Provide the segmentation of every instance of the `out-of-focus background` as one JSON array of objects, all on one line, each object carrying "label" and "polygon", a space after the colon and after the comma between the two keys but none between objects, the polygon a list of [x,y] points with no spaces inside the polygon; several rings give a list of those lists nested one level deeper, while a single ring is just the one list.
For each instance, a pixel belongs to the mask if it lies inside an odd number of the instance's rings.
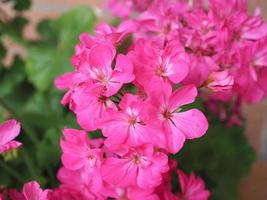
[{"label": "out-of-focus background", "polygon": [[[246,135],[249,140],[249,142],[256,152],[257,154],[257,161],[253,165],[252,169],[249,176],[245,177],[241,183],[239,189],[241,196],[242,200],[267,200],[267,100],[259,104],[251,106],[244,107],[244,111],[246,115],[247,120]],[[23,34],[27,38],[33,40],[38,39],[38,35],[35,30],[35,26],[41,19],[48,18],[55,18],[59,16],[63,13],[71,9],[77,5],[89,5],[98,10],[102,6],[103,0],[33,0],[31,9],[25,12],[24,15],[30,20],[30,24],[26,28]],[[267,20],[267,0],[249,0],[250,4],[250,9],[253,10],[257,5],[262,9],[262,13]],[[12,55],[19,52],[22,55],[26,53],[18,47],[14,46],[9,54],[10,59]],[[7,7],[4,9],[8,10],[8,14],[12,16],[12,10]],[[9,62],[8,57],[5,62]],[[7,45],[15,45],[11,43]],[[236,158],[236,162],[238,162],[238,158]]]}]

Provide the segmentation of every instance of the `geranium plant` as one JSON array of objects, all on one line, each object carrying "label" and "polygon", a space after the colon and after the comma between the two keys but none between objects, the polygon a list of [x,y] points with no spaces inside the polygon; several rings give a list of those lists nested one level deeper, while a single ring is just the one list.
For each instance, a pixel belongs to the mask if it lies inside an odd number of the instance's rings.
[{"label": "geranium plant", "polygon": [[[248,14],[246,0],[201,0],[197,1],[177,0],[146,0],[142,1],[132,0],[109,0],[107,6],[111,12],[121,20],[116,27],[105,23],[99,23],[94,30],[94,34],[81,33],[71,60],[73,70],[57,77],[54,85],[60,90],[66,91],[60,103],[74,113],[79,129],[65,123],[60,140],[62,165],[56,175],[60,183],[58,187],[42,190],[36,181],[27,182],[19,193],[16,189],[4,188],[0,198],[5,199],[49,200],[66,199],[89,200],[93,199],[148,200],[203,200],[214,197],[223,199],[218,188],[211,185],[212,181],[219,181],[221,174],[214,175],[217,169],[224,170],[216,166],[220,161],[212,163],[216,158],[204,161],[216,151],[228,154],[227,150],[218,145],[216,139],[222,137],[221,146],[228,148],[228,141],[234,142],[241,141],[244,152],[252,155],[247,159],[240,156],[240,162],[251,162],[253,155],[239,131],[235,132],[237,125],[242,127],[243,121],[241,107],[243,103],[255,103],[263,100],[267,91],[267,23],[261,18],[259,8],[252,15]],[[18,134],[20,127],[16,121],[12,120],[4,123],[0,128],[0,152],[9,152],[22,144],[13,140]],[[34,77],[29,78],[38,89],[45,90],[44,86]],[[192,172],[188,173],[193,168],[201,177]],[[195,147],[197,151],[189,151]],[[232,152],[237,152],[234,147]],[[220,132],[214,134],[214,130]]]}]

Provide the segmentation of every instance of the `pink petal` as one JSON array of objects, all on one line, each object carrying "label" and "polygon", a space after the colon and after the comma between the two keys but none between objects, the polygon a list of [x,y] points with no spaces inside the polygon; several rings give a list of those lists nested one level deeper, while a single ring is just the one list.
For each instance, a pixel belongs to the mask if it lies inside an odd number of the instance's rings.
[{"label": "pink petal", "polygon": [[174,118],[174,122],[176,127],[184,134],[187,139],[193,139],[198,138],[204,135],[206,132],[208,128],[208,122],[206,118],[202,112],[196,109],[192,109],[187,111],[179,113],[175,113]]},{"label": "pink petal", "polygon": [[151,92],[149,94],[150,100],[153,106],[157,108],[159,108],[163,105],[167,104],[168,100],[172,93],[172,88],[170,84],[168,83],[164,83],[158,82],[157,84],[153,84],[153,90],[151,87]]},{"label": "pink petal", "polygon": [[183,171],[179,170],[177,170],[177,174],[179,179],[180,189],[181,187],[181,192],[184,193],[187,189],[187,184],[189,180],[187,176]]},{"label": "pink petal", "polygon": [[65,168],[66,167],[68,169],[72,170],[76,170],[81,169],[84,165],[85,167],[86,162],[83,158],[82,156],[72,156],[69,154],[63,154],[61,158],[62,162]]},{"label": "pink petal", "polygon": [[196,87],[193,85],[185,85],[187,86],[183,86],[177,90],[171,95],[170,102],[170,106],[174,109],[179,108],[181,106],[194,102],[198,92],[197,91]]},{"label": "pink petal", "polygon": [[128,83],[133,81],[134,80],[133,69],[133,65],[129,57],[121,54],[118,54],[116,60],[116,65],[114,71],[114,73],[112,77],[112,80],[117,81],[119,81],[123,83]]},{"label": "pink petal", "polygon": [[66,73],[56,78],[55,83],[56,87],[61,90],[68,88],[72,85],[72,81],[73,73],[71,72],[67,73]]},{"label": "pink petal", "polygon": [[113,158],[109,157],[111,158],[107,158],[102,167],[102,171],[103,179],[109,183],[119,186],[124,187],[124,186],[135,185],[136,183],[137,171],[137,167],[134,165],[129,161],[125,159]]},{"label": "pink petal", "polygon": [[174,72],[170,75],[169,76],[170,80],[175,83],[179,83],[187,76],[189,72],[189,68],[187,63],[183,61],[178,61],[172,64],[175,65],[172,68],[172,72]]},{"label": "pink petal", "polygon": [[165,122],[164,127],[164,129],[166,133],[166,146],[169,152],[174,153],[176,153],[180,151],[180,150],[183,146],[186,138],[185,135],[172,124],[166,124]]},{"label": "pink petal", "polygon": [[43,191],[40,187],[38,183],[34,181],[30,182],[29,182],[24,185],[23,190],[22,192],[25,198],[25,200],[47,200],[48,190]]},{"label": "pink petal", "polygon": [[115,50],[113,46],[109,44],[99,44],[92,48],[89,55],[89,61],[90,67],[100,68],[107,69],[111,68],[111,64],[114,58],[115,54]]},{"label": "pink petal", "polygon": [[3,153],[4,153],[11,150],[15,149],[21,146],[23,144],[19,142],[12,140],[14,141],[9,142],[4,145],[0,146],[0,154]]},{"label": "pink petal", "polygon": [[4,145],[12,140],[19,135],[20,131],[20,123],[19,123],[15,120],[9,120],[0,125],[0,146]]}]

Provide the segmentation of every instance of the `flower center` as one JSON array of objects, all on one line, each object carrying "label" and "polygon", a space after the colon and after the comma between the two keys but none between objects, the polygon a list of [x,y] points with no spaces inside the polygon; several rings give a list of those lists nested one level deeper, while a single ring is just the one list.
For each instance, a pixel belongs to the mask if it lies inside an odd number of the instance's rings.
[{"label": "flower center", "polygon": [[108,84],[109,80],[107,73],[106,73],[103,71],[99,69],[95,68],[93,68],[90,72],[90,74],[91,78],[98,82],[102,85],[105,86]]},{"label": "flower center", "polygon": [[169,110],[165,109],[167,110],[163,111],[162,116],[163,114],[163,118],[167,119],[171,119],[172,118],[172,114]]},{"label": "flower center", "polygon": [[88,156],[88,162],[90,167],[94,167],[96,163],[96,157],[95,156],[91,154],[91,155]]},{"label": "flower center", "polygon": [[163,66],[160,65],[156,70],[156,72],[155,72],[157,76],[159,76],[163,78],[166,78],[167,76],[166,71]]},{"label": "flower center", "polygon": [[134,154],[132,158],[132,162],[133,160],[134,164],[139,165],[141,163],[142,159],[140,155],[136,154]]},{"label": "flower center", "polygon": [[101,103],[105,104],[108,98],[104,96],[100,96],[99,98],[98,96],[98,101]]},{"label": "flower center", "polygon": [[139,114],[138,110],[130,108],[127,108],[126,112],[128,116],[127,119],[128,123],[133,126],[138,123],[140,122]]}]

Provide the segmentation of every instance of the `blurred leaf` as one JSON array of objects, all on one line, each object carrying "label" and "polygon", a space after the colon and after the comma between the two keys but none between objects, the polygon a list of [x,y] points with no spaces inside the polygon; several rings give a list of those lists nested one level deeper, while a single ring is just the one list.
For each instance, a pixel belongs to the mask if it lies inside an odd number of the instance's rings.
[{"label": "blurred leaf", "polygon": [[1,40],[0,41],[0,61],[3,61],[1,60],[5,57],[6,53],[6,50]]},{"label": "blurred leaf", "polygon": [[[29,49],[29,55],[27,61],[27,72],[29,79],[35,86],[39,90],[44,91],[52,87],[54,79],[59,75],[71,70],[70,57],[74,52],[74,48],[75,44],[79,42],[79,34],[83,32],[91,32],[93,28],[96,21],[96,18],[93,11],[87,7],[79,7],[75,9],[66,13],[56,20],[51,22],[51,27],[57,34],[58,42],[57,46],[49,44],[45,45],[36,45]],[[46,24],[41,25],[44,26],[50,26],[50,25]]]},{"label": "blurred leaf", "polygon": [[56,46],[58,42],[58,36],[56,30],[52,28],[53,21],[48,19],[45,19],[40,22],[37,27],[37,30],[42,39],[41,42],[47,43],[51,43],[49,44]]},{"label": "blurred leaf", "polygon": [[47,130],[42,141],[39,144],[36,154],[37,158],[38,168],[43,171],[47,171],[48,177],[46,175],[47,182],[50,182],[50,185],[56,186],[57,182],[56,177],[57,170],[60,165],[60,158],[61,152],[59,143],[60,139],[61,131],[54,128]]},{"label": "blurred leaf", "polygon": [[14,9],[18,10],[16,11],[21,11],[29,9],[31,5],[31,0],[12,0],[10,1],[14,2]]},{"label": "blurred leaf", "polygon": [[40,142],[39,147],[36,153],[37,153],[37,156],[38,166],[42,168],[46,168],[46,167],[51,165],[54,166],[54,167],[59,165],[60,161],[60,157],[61,153],[60,150],[59,141],[61,133],[61,131],[53,128],[48,130],[47,130],[42,141]]},{"label": "blurred leaf", "polygon": [[11,67],[9,68],[1,68],[0,71],[0,86],[1,84],[0,97],[2,97],[7,95],[10,93],[11,93],[15,86],[19,84],[24,80],[25,76],[25,69],[24,62],[20,57],[16,56]]},{"label": "blurred leaf", "polygon": [[17,16],[12,20],[11,24],[12,22],[13,27],[17,28],[15,29],[19,34],[23,34],[21,33],[26,25],[27,25],[28,21],[27,19],[21,16]]}]

